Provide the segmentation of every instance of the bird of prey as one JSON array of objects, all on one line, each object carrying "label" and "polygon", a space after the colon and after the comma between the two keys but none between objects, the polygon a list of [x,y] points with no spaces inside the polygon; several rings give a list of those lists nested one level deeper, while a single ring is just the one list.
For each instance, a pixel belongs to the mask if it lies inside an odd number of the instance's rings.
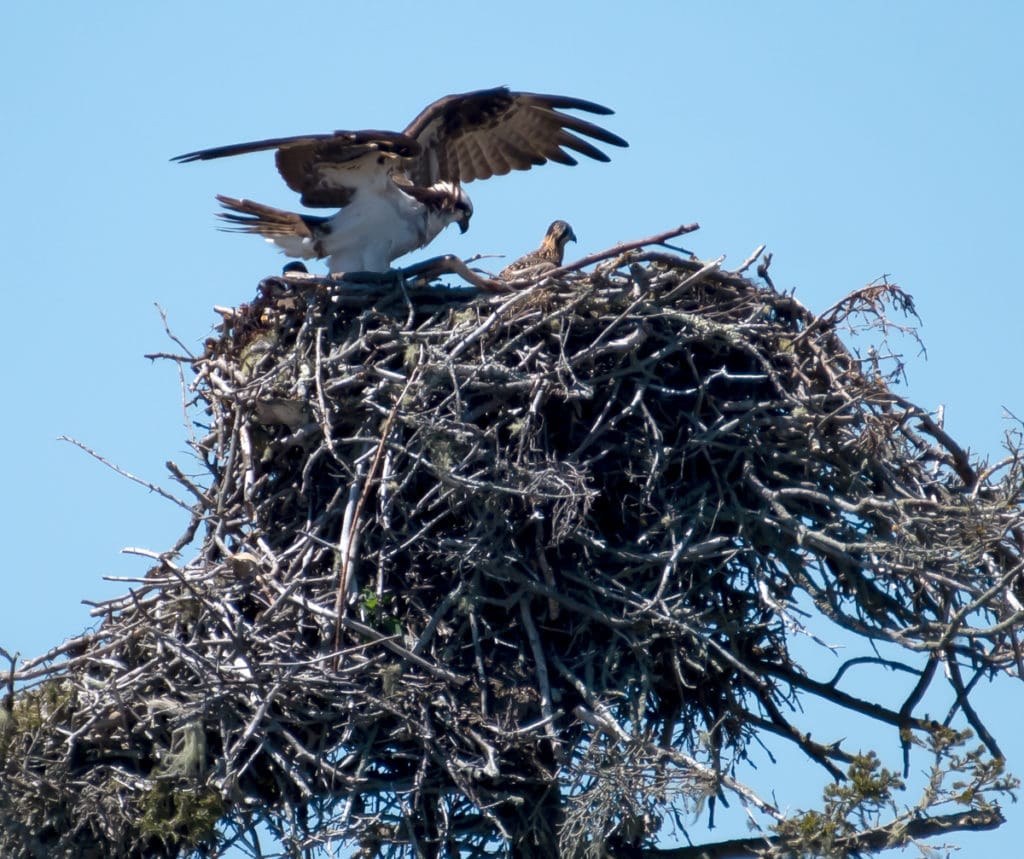
[{"label": "bird of prey", "polygon": [[578,240],[571,227],[565,220],[556,220],[550,224],[538,248],[522,256],[505,267],[498,275],[499,280],[506,281],[535,278],[562,265],[565,247],[568,242]]},{"label": "bird of prey", "polygon": [[305,259],[328,259],[329,271],[388,271],[393,260],[432,241],[448,225],[456,222],[464,233],[474,209],[461,183],[530,168],[551,161],[573,166],[578,162],[568,150],[602,162],[610,159],[589,140],[626,147],[624,139],[566,110],[606,115],[613,112],[599,104],[571,97],[510,91],[502,87],[446,96],[429,105],[401,132],[346,131],[269,139],[190,152],[172,159],[184,163],[275,149],[277,171],[305,206],[340,209],[330,216],[298,214],[242,199],[218,196],[229,230],[258,233],[281,248],[287,256]]}]

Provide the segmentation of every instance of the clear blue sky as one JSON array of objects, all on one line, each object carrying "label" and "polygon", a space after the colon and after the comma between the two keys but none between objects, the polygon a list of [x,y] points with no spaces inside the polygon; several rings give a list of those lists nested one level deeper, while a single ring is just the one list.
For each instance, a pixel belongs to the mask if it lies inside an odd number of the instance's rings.
[{"label": "clear blue sky", "polygon": [[[198,352],[216,319],[211,307],[249,300],[260,277],[278,271],[284,258],[257,238],[218,233],[212,215],[217,191],[293,208],[295,201],[265,154],[185,167],[168,163],[172,155],[206,146],[338,128],[401,128],[428,102],[444,94],[495,85],[585,97],[616,109],[606,124],[632,144],[608,164],[556,165],[468,186],[477,211],[467,235],[452,229],[408,262],[441,252],[518,254],[534,246],[549,221],[564,217],[575,227],[580,255],[695,220],[703,227],[685,243],[700,255],[737,265],[762,241],[774,252],[774,283],[820,311],[854,288],[887,274],[916,297],[928,356],[906,341],[910,398],[929,409],[945,404],[948,429],[975,452],[998,456],[1007,408],[1024,417],[1022,295],[1015,269],[1024,226],[1024,5],[1010,2],[814,2],[450,3],[183,2],[11,3],[0,14],[0,126],[3,136],[0,224],[7,308],[2,346],[6,378],[2,449],[6,452],[3,597],[0,601],[0,645],[33,656],[91,624],[83,599],[113,596],[126,588],[100,577],[142,575],[147,564],[118,552],[124,545],[166,550],[186,526],[185,513],[112,473],[56,436],[73,435],[143,478],[169,486],[163,462],[190,464],[175,367],[141,357],[169,347],[154,302],[166,309],[173,331]],[[1011,822],[999,832],[964,839],[964,857],[1015,853],[1024,839],[1024,810],[1008,807]],[[1016,772],[1024,775],[1024,741],[1011,718],[994,725]],[[1007,710],[1020,711],[1024,689],[1010,681],[998,693]],[[774,777],[780,801],[789,785]]]}]

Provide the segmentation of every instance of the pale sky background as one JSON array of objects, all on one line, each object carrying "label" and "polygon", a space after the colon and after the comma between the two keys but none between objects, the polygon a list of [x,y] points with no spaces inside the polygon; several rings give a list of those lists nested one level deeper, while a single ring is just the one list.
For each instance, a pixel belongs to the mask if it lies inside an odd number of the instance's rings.
[{"label": "pale sky background", "polygon": [[[127,589],[102,577],[143,575],[148,564],[119,552],[125,545],[167,550],[188,524],[186,514],[56,438],[72,435],[135,474],[173,489],[163,464],[168,458],[191,470],[175,366],[144,360],[143,353],[171,350],[154,303],[165,308],[172,330],[197,353],[217,318],[211,308],[250,300],[261,277],[279,271],[284,257],[255,237],[218,233],[212,216],[218,191],[290,208],[297,204],[265,153],[203,164],[175,165],[168,158],[193,149],[267,137],[350,128],[402,128],[427,103],[444,94],[497,85],[590,98],[617,111],[603,123],[631,143],[607,164],[553,165],[468,186],[476,211],[468,234],[451,230],[404,264],[439,253],[517,255],[535,246],[550,220],[566,218],[580,239],[572,258],[695,220],[703,227],[684,243],[707,260],[724,253],[733,268],[763,241],[774,254],[773,281],[819,312],[853,289],[886,274],[916,298],[928,358],[905,340],[910,399],[927,408],[946,407],[947,428],[975,453],[998,457],[1008,409],[1024,417],[1022,297],[1016,265],[1024,223],[1024,4],[1009,2],[790,2],[392,3],[136,2],[10,2],[0,12],[0,128],[3,134],[0,224],[7,306],[1,354],[7,377],[1,450],[6,451],[0,646],[32,657],[93,623],[82,600],[108,598]],[[1016,774],[1024,774],[1024,744],[1019,727],[1024,688],[1010,680],[981,702]],[[1017,854],[1024,839],[1024,808],[1005,806],[1010,822],[998,832],[957,837],[964,857]],[[783,805],[791,788],[821,776],[809,766],[767,772]],[[879,751],[898,761],[896,732],[877,739]]]}]

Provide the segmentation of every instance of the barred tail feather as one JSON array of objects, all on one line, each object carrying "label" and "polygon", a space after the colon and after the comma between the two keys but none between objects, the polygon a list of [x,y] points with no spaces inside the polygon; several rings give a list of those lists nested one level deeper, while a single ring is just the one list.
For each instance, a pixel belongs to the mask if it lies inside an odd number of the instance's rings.
[{"label": "barred tail feather", "polygon": [[249,200],[217,195],[216,199],[226,211],[218,213],[218,217],[226,222],[225,231],[259,234],[282,249],[289,256],[310,259],[325,257],[320,241],[327,218],[303,215],[262,204]]}]

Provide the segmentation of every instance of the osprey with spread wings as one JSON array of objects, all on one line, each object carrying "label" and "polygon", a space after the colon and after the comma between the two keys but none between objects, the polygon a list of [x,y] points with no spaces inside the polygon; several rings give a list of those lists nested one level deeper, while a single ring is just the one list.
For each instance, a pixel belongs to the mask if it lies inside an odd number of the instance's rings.
[{"label": "osprey with spread wings", "polygon": [[328,259],[330,271],[387,271],[394,259],[430,243],[446,226],[456,222],[465,233],[473,206],[461,183],[525,169],[551,161],[569,165],[578,163],[567,149],[602,162],[610,159],[586,138],[617,146],[628,144],[620,137],[563,109],[606,115],[613,111],[592,102],[564,96],[514,92],[502,87],[446,96],[428,106],[400,133],[371,130],[349,131],[271,139],[201,150],[178,156],[173,160],[183,163],[275,149],[277,169],[289,187],[300,194],[303,206],[340,209],[331,216],[302,215],[242,199],[218,196],[231,230],[261,234],[293,258]]}]

